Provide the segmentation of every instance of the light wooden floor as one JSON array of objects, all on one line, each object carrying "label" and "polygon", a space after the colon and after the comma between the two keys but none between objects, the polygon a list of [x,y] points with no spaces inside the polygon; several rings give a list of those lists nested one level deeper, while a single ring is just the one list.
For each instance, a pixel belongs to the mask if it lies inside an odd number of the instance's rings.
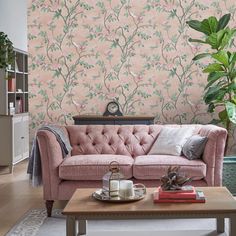
[{"label": "light wooden floor", "polygon": [[[13,173],[11,174],[6,174],[9,170],[6,168],[0,167],[0,236],[4,236],[10,229],[28,210],[38,208],[45,208],[44,204],[42,192],[42,187],[36,188],[31,187],[29,182],[27,172],[26,174],[28,159],[14,166]],[[62,208],[65,204],[65,202],[55,202],[54,205],[55,208]]]}]

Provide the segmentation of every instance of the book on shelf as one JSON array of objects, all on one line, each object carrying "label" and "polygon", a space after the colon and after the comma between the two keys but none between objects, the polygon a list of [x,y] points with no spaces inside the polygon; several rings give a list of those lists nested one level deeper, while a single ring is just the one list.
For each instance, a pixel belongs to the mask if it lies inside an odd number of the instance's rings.
[{"label": "book on shelf", "polygon": [[165,198],[170,199],[195,199],[196,197],[196,191],[194,187],[193,188],[191,192],[190,191],[184,192],[186,191],[173,191],[175,192],[171,191],[163,191],[161,187],[158,187],[157,191],[159,192],[159,198],[162,199],[167,199]]},{"label": "book on shelf", "polygon": [[196,195],[195,198],[160,198],[160,194],[158,190],[156,190],[153,194],[153,199],[154,203],[205,203],[206,200],[204,195],[203,191],[198,190],[194,190],[196,191]]}]

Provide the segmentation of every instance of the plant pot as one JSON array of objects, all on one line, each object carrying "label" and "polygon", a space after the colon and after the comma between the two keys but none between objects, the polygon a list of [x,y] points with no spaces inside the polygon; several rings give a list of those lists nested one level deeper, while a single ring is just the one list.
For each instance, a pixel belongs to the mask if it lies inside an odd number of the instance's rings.
[{"label": "plant pot", "polygon": [[227,187],[230,192],[235,196],[236,194],[236,156],[227,156],[229,157],[224,157],[223,166],[223,186]]}]

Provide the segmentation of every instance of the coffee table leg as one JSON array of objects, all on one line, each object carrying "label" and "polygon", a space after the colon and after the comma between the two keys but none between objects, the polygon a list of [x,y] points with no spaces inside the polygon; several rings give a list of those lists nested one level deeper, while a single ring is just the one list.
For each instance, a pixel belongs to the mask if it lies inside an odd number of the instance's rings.
[{"label": "coffee table leg", "polygon": [[85,220],[79,220],[79,234],[77,235],[86,235],[87,221]]},{"label": "coffee table leg", "polygon": [[235,236],[236,234],[236,214],[235,214],[231,216],[229,220],[229,225],[230,223],[229,228],[229,236]]},{"label": "coffee table leg", "polygon": [[75,217],[69,216],[67,216],[66,221],[66,236],[76,236],[76,221]]},{"label": "coffee table leg", "polygon": [[225,222],[224,217],[219,217],[215,220],[217,220],[217,233],[224,233],[225,231]]}]

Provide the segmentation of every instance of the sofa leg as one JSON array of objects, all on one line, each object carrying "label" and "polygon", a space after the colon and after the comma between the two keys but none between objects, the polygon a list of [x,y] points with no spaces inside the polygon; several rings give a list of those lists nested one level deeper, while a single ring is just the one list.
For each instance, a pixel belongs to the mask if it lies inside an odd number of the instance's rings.
[{"label": "sofa leg", "polygon": [[51,217],[52,210],[54,201],[52,200],[46,200],[45,204],[46,206],[47,212],[47,216],[50,217]]}]

